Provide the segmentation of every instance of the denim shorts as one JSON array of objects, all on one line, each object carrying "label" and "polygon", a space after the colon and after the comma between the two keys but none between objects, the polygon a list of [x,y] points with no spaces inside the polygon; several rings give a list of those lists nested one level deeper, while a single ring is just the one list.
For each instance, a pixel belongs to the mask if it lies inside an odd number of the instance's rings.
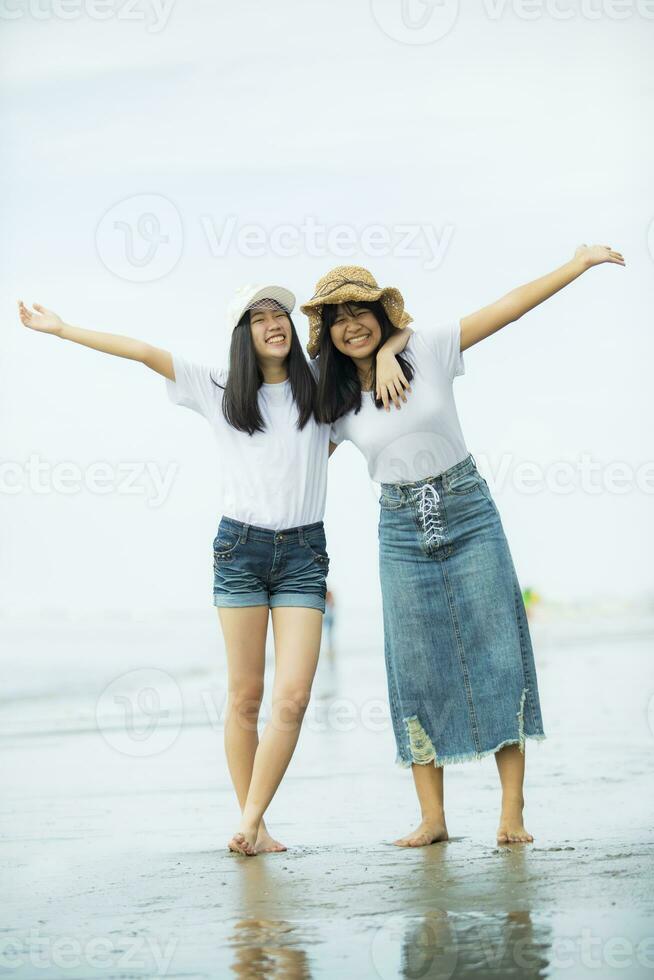
[{"label": "denim shorts", "polygon": [[523,752],[525,739],[544,740],[535,661],[521,589],[499,513],[489,487],[470,455],[439,475],[409,484],[381,484],[379,535],[379,558],[383,607],[385,656],[390,707],[397,750],[396,761],[400,766],[433,763],[437,766],[481,758],[508,744],[517,744]]},{"label": "denim shorts", "polygon": [[227,517],[222,517],[213,545],[214,572],[213,605],[220,607],[242,607],[259,605],[307,607],[325,611],[326,581],[329,565],[323,521],[276,531],[249,524]]}]

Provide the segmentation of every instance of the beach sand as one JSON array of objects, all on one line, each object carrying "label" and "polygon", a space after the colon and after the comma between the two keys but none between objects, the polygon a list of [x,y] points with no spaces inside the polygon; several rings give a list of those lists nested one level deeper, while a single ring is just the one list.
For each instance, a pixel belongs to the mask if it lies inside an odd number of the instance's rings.
[{"label": "beach sand", "polygon": [[367,643],[339,624],[336,666],[323,659],[297,752],[267,818],[271,831],[290,847],[286,853],[246,858],[227,852],[226,843],[239,820],[222,749],[223,659],[213,610],[205,617],[149,622],[6,623],[0,627],[3,672],[1,777],[3,790],[1,867],[5,914],[0,940],[0,975],[12,977],[380,977],[651,977],[654,973],[654,715],[651,618],[630,616],[580,617],[532,624],[546,741],[528,741],[525,822],[535,839],[532,845],[496,846],[500,786],[493,757],[445,768],[448,842],[421,849],[402,850],[389,843],[418,823],[410,772],[395,766],[379,634]]}]

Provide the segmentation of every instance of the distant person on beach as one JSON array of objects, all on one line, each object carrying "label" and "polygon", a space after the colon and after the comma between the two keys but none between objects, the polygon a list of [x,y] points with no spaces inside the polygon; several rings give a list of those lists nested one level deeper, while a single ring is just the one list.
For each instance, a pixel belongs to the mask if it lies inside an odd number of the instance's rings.
[{"label": "distant person on beach", "polygon": [[[19,301],[19,319],[30,329],[71,341],[102,352],[137,361],[165,377],[169,399],[206,417],[213,431],[221,461],[219,495],[223,513],[213,543],[213,605],[217,607],[226,647],[229,692],[225,731],[225,748],[229,770],[242,814],[240,825],[227,847],[246,856],[287,850],[268,831],[263,817],[292,758],[310,695],[319,655],[329,561],[323,524],[329,451],[329,426],[318,422],[315,415],[316,366],[307,361],[291,318],[296,298],[287,288],[272,286],[245,286],[235,293],[226,318],[231,337],[228,369],[216,369],[129,337],[83,329],[64,322],[55,312],[35,303],[32,310]],[[270,614],[275,640],[275,672],[271,717],[259,742],[257,724],[263,693],[266,638]],[[389,382],[397,373],[395,363],[384,360],[390,367]],[[402,349],[401,338],[391,339],[391,349]]]},{"label": "distant person on beach", "polygon": [[[338,266],[318,281],[313,298],[301,307],[310,319],[309,355],[319,361],[317,412],[319,420],[331,424],[331,444],[351,440],[366,457],[371,480],[380,484],[379,561],[383,606],[385,656],[390,706],[399,766],[411,767],[421,813],[418,828],[394,842],[401,847],[417,847],[448,839],[444,807],[443,766],[494,754],[503,791],[496,842],[531,842],[534,838],[523,826],[525,739],[545,739],[532,645],[521,590],[497,506],[464,441],[452,392],[452,380],[466,371],[462,352],[518,319],[597,264],[625,264],[622,255],[608,246],[582,246],[558,269],[511,292],[475,313],[439,324],[432,309],[419,329],[411,331],[402,293],[395,287],[380,287],[367,268]],[[389,389],[379,377],[380,349],[394,334],[405,337],[403,352],[397,356],[400,380]]]}]

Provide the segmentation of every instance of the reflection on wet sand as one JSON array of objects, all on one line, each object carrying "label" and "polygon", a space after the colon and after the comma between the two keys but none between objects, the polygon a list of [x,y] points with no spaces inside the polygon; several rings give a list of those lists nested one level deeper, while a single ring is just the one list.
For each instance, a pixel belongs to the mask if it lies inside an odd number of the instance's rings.
[{"label": "reflection on wet sand", "polygon": [[[394,952],[392,942],[386,943],[386,937],[376,936],[374,963],[380,978],[395,976],[406,978],[438,978],[442,980],[452,977],[473,975],[477,978],[519,978],[523,980],[534,980],[545,975],[548,964],[547,952],[551,931],[548,926],[536,927],[528,911],[496,914],[455,914],[441,909],[419,916],[400,916],[382,928],[391,934],[395,933],[398,945]],[[399,955],[398,969],[394,968],[395,952]],[[387,969],[393,963],[392,972]]]},{"label": "reflection on wet sand", "polygon": [[284,899],[284,884],[288,881],[287,860],[284,854],[265,855],[262,859],[249,859],[234,855],[233,863],[238,866],[235,897],[237,906],[251,913],[252,917],[241,919],[234,923],[229,939],[234,958],[230,965],[233,973],[240,977],[267,980],[307,980],[311,975],[307,954],[303,946],[312,939],[310,923],[296,922],[292,924],[283,918],[287,908],[293,915],[296,910],[294,902],[292,909]]},{"label": "reflection on wet sand", "polygon": [[235,955],[230,967],[234,974],[247,980],[309,980],[311,973],[306,952],[297,945],[299,941],[299,929],[286,921],[278,920],[251,919],[238,921],[235,925],[229,941]]}]

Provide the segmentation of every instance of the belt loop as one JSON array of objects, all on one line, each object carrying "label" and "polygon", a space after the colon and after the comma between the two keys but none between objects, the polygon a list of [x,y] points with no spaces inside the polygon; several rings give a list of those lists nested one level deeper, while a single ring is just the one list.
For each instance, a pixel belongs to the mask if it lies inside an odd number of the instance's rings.
[{"label": "belt loop", "polygon": [[242,526],[240,536],[239,536],[241,543],[245,543],[247,540],[250,525],[243,523]]},{"label": "belt loop", "polygon": [[304,546],[304,531],[302,526],[301,525],[298,529],[298,542],[300,546]]},{"label": "belt loop", "polygon": [[474,455],[471,453],[469,454],[473,461],[475,468],[477,468],[477,464]]}]

